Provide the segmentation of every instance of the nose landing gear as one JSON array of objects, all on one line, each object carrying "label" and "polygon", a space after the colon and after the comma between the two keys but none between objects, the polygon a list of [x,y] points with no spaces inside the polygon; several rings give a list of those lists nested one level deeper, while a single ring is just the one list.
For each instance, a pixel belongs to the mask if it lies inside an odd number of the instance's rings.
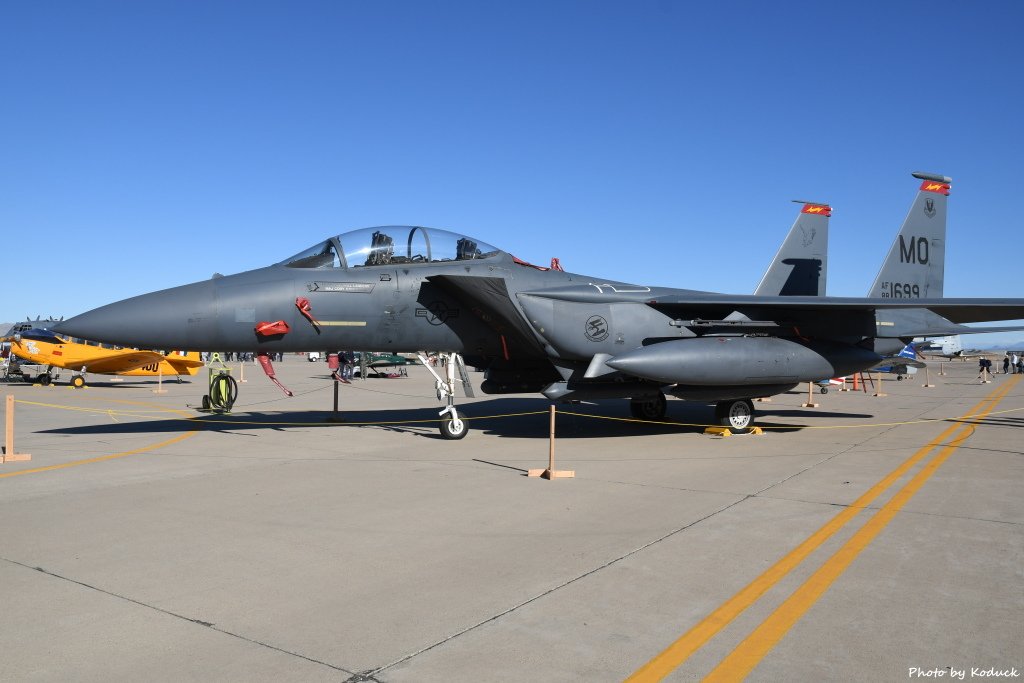
[{"label": "nose landing gear", "polygon": [[422,364],[435,378],[435,387],[438,399],[446,401],[446,406],[439,414],[442,418],[439,428],[442,437],[449,440],[456,440],[464,438],[468,432],[469,426],[459,415],[454,404],[455,373],[457,368],[460,375],[465,395],[470,398],[474,396],[471,384],[462,359],[459,354],[453,352],[444,355],[445,375],[444,379],[438,374],[430,364],[424,352],[419,352],[417,356]]}]

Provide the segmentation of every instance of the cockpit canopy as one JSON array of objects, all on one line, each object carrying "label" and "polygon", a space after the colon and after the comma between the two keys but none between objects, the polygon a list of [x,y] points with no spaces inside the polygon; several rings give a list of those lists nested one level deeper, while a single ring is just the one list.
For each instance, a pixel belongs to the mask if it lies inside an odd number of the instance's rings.
[{"label": "cockpit canopy", "polygon": [[330,238],[283,261],[279,265],[297,268],[314,268],[318,269],[448,262],[484,259],[498,254],[500,250],[490,245],[462,235],[443,230],[416,226],[383,226],[352,231]]}]

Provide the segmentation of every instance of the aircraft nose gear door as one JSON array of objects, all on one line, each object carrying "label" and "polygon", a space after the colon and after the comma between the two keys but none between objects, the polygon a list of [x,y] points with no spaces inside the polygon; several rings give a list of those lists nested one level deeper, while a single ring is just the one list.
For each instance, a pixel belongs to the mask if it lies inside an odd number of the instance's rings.
[{"label": "aircraft nose gear door", "polygon": [[442,418],[440,426],[440,432],[443,437],[450,440],[464,439],[468,431],[468,425],[458,414],[454,404],[455,373],[458,368],[465,393],[469,398],[474,396],[464,363],[460,355],[456,353],[445,354],[446,378],[442,379],[430,364],[424,352],[419,352],[417,356],[424,367],[434,376],[437,395],[439,400],[446,400],[447,405],[439,414]]}]

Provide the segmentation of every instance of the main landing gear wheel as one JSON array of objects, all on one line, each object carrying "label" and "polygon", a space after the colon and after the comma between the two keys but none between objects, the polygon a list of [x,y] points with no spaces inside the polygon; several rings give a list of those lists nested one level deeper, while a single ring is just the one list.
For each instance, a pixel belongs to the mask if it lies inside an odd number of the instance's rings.
[{"label": "main landing gear wheel", "polygon": [[468,432],[468,426],[465,420],[461,419],[456,411],[453,409],[443,416],[440,425],[440,433],[445,439],[452,440],[458,440],[464,438]]},{"label": "main landing gear wheel", "polygon": [[749,399],[720,401],[716,404],[715,413],[717,419],[721,425],[729,429],[734,433],[741,434],[748,433],[753,426],[754,418],[754,408],[752,403]]},{"label": "main landing gear wheel", "polygon": [[660,420],[665,417],[667,409],[667,401],[664,393],[659,392],[656,398],[645,400],[641,400],[635,399],[630,401],[630,412],[634,418],[642,420]]},{"label": "main landing gear wheel", "polygon": [[85,380],[84,376],[80,375],[75,375],[70,378],[69,385],[75,388],[81,388],[85,386]]},{"label": "main landing gear wheel", "polygon": [[820,389],[820,393],[823,394],[827,394],[828,392],[828,387],[824,386],[823,385]]},{"label": "main landing gear wheel", "polygon": [[42,373],[37,378],[37,382],[43,386],[47,386],[51,383],[52,379],[50,375],[46,373]]}]

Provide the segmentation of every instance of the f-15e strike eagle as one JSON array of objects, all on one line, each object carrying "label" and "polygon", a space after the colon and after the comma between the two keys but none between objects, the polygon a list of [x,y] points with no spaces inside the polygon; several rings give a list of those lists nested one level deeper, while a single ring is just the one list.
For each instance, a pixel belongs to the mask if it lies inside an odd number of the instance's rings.
[{"label": "f-15e strike eagle", "polygon": [[[1024,319],[1024,299],[944,299],[925,285],[937,246],[924,230],[931,221],[944,221],[950,178],[916,173],[924,183],[889,256],[900,260],[899,279],[876,282],[870,298],[823,297],[824,253],[818,267],[798,257],[791,266],[807,276],[764,282],[756,295],[737,295],[639,285],[534,266],[479,240],[444,230],[414,226],[392,226],[361,229],[331,237],[275,265],[134,297],[86,312],[57,325],[56,331],[127,346],[270,352],[333,348],[352,348],[407,352],[426,350],[460,353],[473,366],[487,368],[482,390],[490,394],[539,392],[551,400],[629,397],[634,415],[657,419],[665,414],[666,396],[714,403],[717,421],[735,431],[749,431],[755,418],[751,399],[785,392],[803,382],[868,370],[904,347],[913,337],[978,332],[962,323]],[[447,438],[461,438],[467,432],[449,394],[440,429]],[[821,214],[829,207],[808,203],[802,213]]]}]

